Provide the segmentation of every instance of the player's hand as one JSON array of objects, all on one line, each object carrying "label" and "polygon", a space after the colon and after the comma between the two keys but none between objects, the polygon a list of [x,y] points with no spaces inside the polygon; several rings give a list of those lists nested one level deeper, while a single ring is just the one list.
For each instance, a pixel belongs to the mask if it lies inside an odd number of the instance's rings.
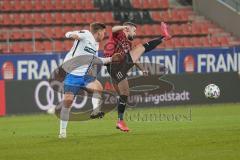
[{"label": "player's hand", "polygon": [[123,56],[119,53],[115,53],[112,57],[112,62],[121,62],[123,58]]},{"label": "player's hand", "polygon": [[130,27],[128,26],[124,26],[124,29],[127,31],[129,31]]},{"label": "player's hand", "polygon": [[143,75],[144,76],[148,76],[149,74],[150,73],[146,70],[144,70],[142,71]]}]

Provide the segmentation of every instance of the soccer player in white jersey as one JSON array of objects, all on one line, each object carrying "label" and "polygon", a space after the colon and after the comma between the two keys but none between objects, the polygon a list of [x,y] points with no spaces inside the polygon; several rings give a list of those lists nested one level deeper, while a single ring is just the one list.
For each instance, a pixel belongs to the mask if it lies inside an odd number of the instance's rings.
[{"label": "soccer player in white jersey", "polygon": [[[60,114],[60,129],[59,138],[66,138],[66,130],[69,118],[71,108],[74,98],[78,93],[80,89],[84,88],[93,92],[92,102],[93,104],[93,114],[98,114],[101,103],[102,103],[101,98],[101,92],[103,88],[101,84],[97,79],[92,76],[90,77],[88,73],[92,66],[93,66],[92,61],[96,55],[99,47],[99,43],[104,39],[106,26],[102,23],[97,23],[90,24],[90,30],[85,30],[68,32],[65,34],[66,38],[70,38],[75,40],[73,46],[66,56],[64,60],[63,66],[64,70],[64,63],[68,63],[67,62],[77,58],[77,57],[89,55],[89,57],[94,57],[92,58],[86,59],[86,63],[68,71],[66,76],[64,80],[64,96]],[[109,58],[100,58],[103,64],[112,63],[110,62],[114,61],[118,59],[113,57],[112,58],[108,57]]]}]

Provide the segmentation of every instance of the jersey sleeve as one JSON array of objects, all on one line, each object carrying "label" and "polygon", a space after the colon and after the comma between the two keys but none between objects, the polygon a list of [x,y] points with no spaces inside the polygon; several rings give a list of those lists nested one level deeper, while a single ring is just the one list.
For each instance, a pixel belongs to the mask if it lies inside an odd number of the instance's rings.
[{"label": "jersey sleeve", "polygon": [[80,30],[82,31],[72,31],[68,32],[65,34],[66,38],[68,38],[73,34],[77,35],[80,39],[86,39],[87,38],[89,34],[88,31],[84,30]]},{"label": "jersey sleeve", "polygon": [[124,34],[125,33],[121,30],[113,33],[112,34],[111,36],[114,38],[117,38],[123,36]]}]

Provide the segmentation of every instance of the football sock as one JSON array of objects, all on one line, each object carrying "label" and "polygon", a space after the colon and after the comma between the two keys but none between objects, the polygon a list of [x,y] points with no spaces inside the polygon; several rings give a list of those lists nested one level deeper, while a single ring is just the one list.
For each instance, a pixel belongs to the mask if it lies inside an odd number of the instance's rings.
[{"label": "football sock", "polygon": [[142,45],[145,47],[145,52],[148,52],[156,48],[162,41],[164,37],[164,36],[159,37],[161,38],[154,39]]},{"label": "football sock", "polygon": [[65,108],[67,107],[62,106],[60,114],[60,135],[62,132],[66,132],[66,130],[69,118],[70,108]]},{"label": "football sock", "polygon": [[98,113],[101,109],[102,99],[100,98],[102,98],[100,94],[98,93],[100,92],[94,92],[92,98],[93,109],[93,113]]},{"label": "football sock", "polygon": [[118,118],[119,120],[123,120],[124,113],[127,101],[128,96],[124,95],[120,95],[118,106]]}]

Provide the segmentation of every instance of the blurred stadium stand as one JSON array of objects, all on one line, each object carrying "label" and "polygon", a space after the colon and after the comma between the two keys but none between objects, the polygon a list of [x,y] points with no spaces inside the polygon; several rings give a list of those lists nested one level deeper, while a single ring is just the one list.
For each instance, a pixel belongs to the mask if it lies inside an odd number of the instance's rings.
[{"label": "blurred stadium stand", "polygon": [[49,52],[54,51],[58,52],[70,50],[73,42],[64,37],[65,32],[72,30],[88,29],[89,23],[96,21],[105,22],[108,26],[107,31],[110,33],[111,26],[129,20],[138,24],[137,38],[134,43],[145,42],[160,35],[160,22],[164,21],[168,23],[172,34],[174,38],[160,45],[159,48],[177,48],[210,47],[230,46],[234,44],[239,44],[239,40],[232,35],[221,28],[204,17],[193,12],[191,1],[183,4],[181,1],[167,0],[0,0],[0,53],[16,53]]}]

